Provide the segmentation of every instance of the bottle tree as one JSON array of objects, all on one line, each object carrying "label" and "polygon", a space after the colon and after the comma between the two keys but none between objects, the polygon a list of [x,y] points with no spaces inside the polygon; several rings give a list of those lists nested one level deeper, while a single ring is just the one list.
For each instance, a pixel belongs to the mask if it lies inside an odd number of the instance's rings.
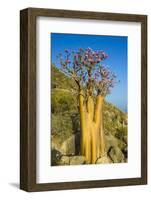
[{"label": "bottle tree", "polygon": [[110,89],[114,87],[116,78],[115,74],[106,67],[101,64],[103,60],[104,60],[109,56],[103,51],[99,50],[95,51],[90,48],[85,49],[81,48],[77,51],[73,51],[65,50],[64,54],[59,54],[60,70],[67,76],[71,78],[75,81],[77,87],[76,87],[78,99],[78,105],[80,117],[80,121],[81,137],[80,141],[81,145],[81,155],[85,156],[86,160],[86,163],[90,163],[94,164],[98,158],[103,156],[106,153],[105,142],[103,127],[103,116],[102,112],[104,99],[106,95],[110,93]]}]

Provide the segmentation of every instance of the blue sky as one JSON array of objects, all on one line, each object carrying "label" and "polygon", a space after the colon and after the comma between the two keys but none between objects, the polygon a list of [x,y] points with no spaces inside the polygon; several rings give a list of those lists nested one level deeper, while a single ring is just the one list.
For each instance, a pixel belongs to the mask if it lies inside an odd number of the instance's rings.
[{"label": "blue sky", "polygon": [[78,50],[80,48],[86,48],[90,47],[94,50],[101,50],[105,51],[108,55],[109,56],[106,60],[101,63],[104,65],[110,67],[110,68],[117,76],[117,80],[120,80],[120,82],[116,84],[114,88],[112,89],[111,94],[107,95],[106,98],[107,101],[112,103],[124,111],[127,111],[127,75],[128,71],[127,62],[127,46],[128,38],[125,36],[108,36],[77,34],[67,34],[55,33],[51,33],[50,37],[51,39],[51,55],[52,63],[58,64],[57,63],[57,55],[64,52],[64,49],[74,50]]}]

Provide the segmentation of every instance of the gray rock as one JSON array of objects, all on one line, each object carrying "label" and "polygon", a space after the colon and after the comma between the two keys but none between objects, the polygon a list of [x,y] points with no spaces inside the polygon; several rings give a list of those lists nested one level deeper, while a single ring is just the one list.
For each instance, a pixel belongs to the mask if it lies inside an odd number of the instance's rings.
[{"label": "gray rock", "polygon": [[68,139],[67,139],[64,141],[60,141],[59,138],[52,138],[51,143],[51,148],[56,150],[58,151],[63,155],[74,155],[75,153],[75,135],[70,136]]},{"label": "gray rock", "polygon": [[73,135],[70,137],[62,143],[60,150],[63,155],[74,155],[75,153],[75,135]]},{"label": "gray rock", "polygon": [[53,166],[57,165],[60,159],[61,155],[61,153],[55,149],[52,149],[51,152],[51,165]]},{"label": "gray rock", "polygon": [[114,163],[120,163],[125,162],[124,154],[122,152],[118,147],[113,147],[113,149],[112,147],[108,153],[110,157]]},{"label": "gray rock", "polygon": [[80,165],[85,163],[85,157],[83,156],[71,156],[70,159],[70,165]]},{"label": "gray rock", "polygon": [[105,135],[106,144],[106,148],[107,152],[113,147],[117,148],[115,147],[117,147],[121,150],[125,149],[126,145],[127,146],[125,142],[115,137],[111,134],[107,134],[109,135]]},{"label": "gray rock", "polygon": [[111,147],[115,147],[118,146],[118,141],[113,135],[109,134],[107,135],[105,135],[106,145],[106,147],[107,153]]},{"label": "gray rock", "polygon": [[60,159],[58,164],[61,165],[69,165],[70,159],[68,156],[62,156]]},{"label": "gray rock", "polygon": [[97,159],[96,164],[106,164],[113,163],[110,158],[106,155],[104,155],[104,156]]}]

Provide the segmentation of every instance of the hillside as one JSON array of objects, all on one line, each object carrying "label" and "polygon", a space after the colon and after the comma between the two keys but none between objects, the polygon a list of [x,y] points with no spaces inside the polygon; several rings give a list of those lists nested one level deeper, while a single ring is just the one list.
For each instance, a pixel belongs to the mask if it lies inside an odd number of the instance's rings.
[{"label": "hillside", "polygon": [[[52,147],[51,152],[52,156],[51,163],[53,165],[63,165],[69,162],[69,157],[75,155],[79,155],[80,143],[80,129],[79,116],[77,108],[77,100],[76,95],[74,92],[75,85],[73,81],[62,73],[56,68],[52,65],[51,75],[52,79],[51,86],[51,113],[52,111],[51,118],[51,141]],[[100,161],[106,163],[127,162],[127,114],[123,112],[117,108],[113,105],[105,101],[103,109],[103,118],[104,128],[106,143],[108,160]]]}]

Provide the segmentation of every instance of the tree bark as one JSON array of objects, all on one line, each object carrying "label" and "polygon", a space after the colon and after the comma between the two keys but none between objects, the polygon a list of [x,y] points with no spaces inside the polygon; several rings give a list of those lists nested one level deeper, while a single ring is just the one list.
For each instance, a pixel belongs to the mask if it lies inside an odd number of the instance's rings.
[{"label": "tree bark", "polygon": [[102,111],[104,99],[104,97],[100,95],[98,95],[96,99],[96,104],[94,109],[94,101],[92,97],[93,96],[89,96],[87,102],[85,102],[85,98],[84,93],[82,90],[80,90],[79,95],[79,109],[80,115],[81,135],[81,154],[85,156],[86,158],[86,163],[88,164],[90,163],[95,164],[97,159],[105,153],[105,144],[103,128],[103,120]]},{"label": "tree bark", "polygon": [[84,102],[84,93],[81,89],[79,92],[79,106],[80,120],[81,136],[81,154],[84,155],[85,155],[85,149],[86,133],[86,112]]},{"label": "tree bark", "polygon": [[104,97],[100,95],[98,95],[97,100],[98,105],[96,105],[96,115],[99,115],[97,116],[96,116],[96,120],[97,122],[95,123],[98,123],[98,130],[99,136],[98,134],[99,145],[98,152],[98,156],[101,157],[105,154],[106,150],[105,149],[105,141],[103,127],[103,109]]}]

